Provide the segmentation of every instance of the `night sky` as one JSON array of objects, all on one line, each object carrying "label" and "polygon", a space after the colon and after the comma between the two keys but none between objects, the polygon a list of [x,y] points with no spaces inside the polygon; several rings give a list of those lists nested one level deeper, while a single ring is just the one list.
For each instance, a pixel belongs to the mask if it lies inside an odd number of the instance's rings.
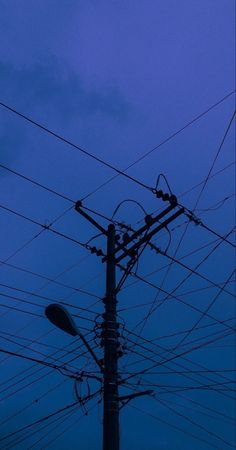
[{"label": "night sky", "polygon": [[[0,197],[1,228],[0,239],[0,347],[1,449],[64,449],[99,450],[102,442],[102,397],[100,392],[84,405],[78,405],[72,374],[84,372],[99,376],[98,369],[80,340],[63,333],[45,318],[44,309],[50,303],[67,302],[68,309],[98,356],[102,358],[99,335],[105,288],[105,266],[100,258],[81,245],[87,242],[106,252],[106,238],[74,210],[74,203],[81,199],[88,212],[105,228],[113,217],[121,238],[127,224],[136,230],[143,225],[146,213],[154,216],[168,206],[151,191],[155,187],[176,195],[185,212],[151,239],[160,250],[159,254],[146,246],[118,295],[118,317],[124,356],[118,360],[121,379],[132,377],[121,385],[120,394],[125,395],[153,389],[154,395],[134,399],[120,410],[120,449],[155,450],[229,450],[234,448],[235,390],[235,245],[235,159],[234,0],[96,0],[0,0]],[[77,383],[77,394],[83,397],[100,389],[100,383],[85,377],[83,383]],[[46,417],[72,404],[76,404],[53,416]],[[117,281],[124,272],[117,269]],[[186,215],[190,210],[195,222]]]}]

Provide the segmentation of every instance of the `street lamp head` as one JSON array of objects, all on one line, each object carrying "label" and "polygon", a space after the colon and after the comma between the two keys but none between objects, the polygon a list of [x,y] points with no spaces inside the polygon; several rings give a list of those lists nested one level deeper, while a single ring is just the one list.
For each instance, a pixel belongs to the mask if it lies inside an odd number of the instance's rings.
[{"label": "street lamp head", "polygon": [[78,331],[76,326],[72,318],[65,308],[62,306],[58,304],[51,304],[47,306],[45,310],[45,314],[49,321],[62,330],[67,333],[73,336],[77,336],[78,335]]}]

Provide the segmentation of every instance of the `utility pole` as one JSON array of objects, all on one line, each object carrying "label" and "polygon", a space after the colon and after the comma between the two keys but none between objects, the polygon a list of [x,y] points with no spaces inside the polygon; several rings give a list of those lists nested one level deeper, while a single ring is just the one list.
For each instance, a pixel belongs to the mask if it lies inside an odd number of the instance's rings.
[{"label": "utility pole", "polygon": [[103,431],[103,450],[119,450],[119,409],[118,386],[118,328],[116,306],[117,302],[116,297],[116,269],[115,254],[116,234],[114,224],[109,224],[107,232],[107,250],[106,273],[106,295],[103,301],[105,306],[105,312],[103,315],[104,320],[102,324],[103,331],[102,333],[104,349],[104,388]]},{"label": "utility pole", "polygon": [[[128,402],[134,398],[143,395],[150,395],[153,391],[146,391],[134,393],[130,395],[119,396],[118,387],[123,381],[119,379],[118,364],[118,359],[120,355],[119,346],[119,325],[117,321],[117,311],[116,307],[117,303],[116,295],[119,288],[120,284],[116,285],[116,266],[125,272],[124,280],[130,272],[128,263],[126,268],[119,263],[123,260],[137,261],[139,249],[149,243],[152,237],[179,217],[184,212],[184,208],[178,208],[178,202],[174,195],[165,194],[161,191],[156,191],[157,197],[169,203],[166,209],[155,216],[147,215],[145,218],[145,225],[135,231],[130,230],[131,234],[125,233],[123,236],[123,242],[118,242],[121,237],[116,235],[116,230],[114,224],[110,224],[107,230],[85,211],[81,201],[76,202],[74,209],[102,233],[106,237],[107,243],[107,252],[105,256],[103,251],[94,247],[89,248],[91,252],[102,258],[102,262],[106,264],[106,294],[103,300],[104,306],[103,321],[101,325],[102,329],[101,335],[102,339],[101,344],[104,349],[104,357],[100,368],[103,376],[102,382],[103,398],[103,450],[119,450],[119,410]],[[96,363],[98,362],[97,358],[90,351]],[[176,212],[172,213],[177,208]]]}]

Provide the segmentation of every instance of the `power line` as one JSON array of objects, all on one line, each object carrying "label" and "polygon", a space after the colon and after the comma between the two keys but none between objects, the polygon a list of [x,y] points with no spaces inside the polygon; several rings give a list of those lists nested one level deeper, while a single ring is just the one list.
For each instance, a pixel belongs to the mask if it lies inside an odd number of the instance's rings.
[{"label": "power line", "polygon": [[[32,367],[25,369],[19,373],[9,379],[8,378],[8,382],[13,380],[13,379],[17,378],[17,382],[12,385],[11,387],[15,387],[19,383],[19,375],[21,375],[24,373],[29,372],[32,368],[36,367],[36,369],[37,375],[40,371],[44,370],[45,366],[38,369],[37,365],[37,363],[32,366]],[[73,344],[74,346],[74,342],[70,343],[64,347],[49,355],[50,356],[54,356],[58,353],[65,352],[66,356],[70,353],[72,353],[76,350],[77,352],[82,346],[83,348],[83,343],[82,343],[75,349],[71,350],[65,350],[72,346]],[[12,415],[3,421],[1,424],[2,425],[13,417],[13,418],[17,415],[18,415],[26,409],[26,408],[34,403],[34,402],[35,401],[31,402],[25,407],[16,413]],[[49,373],[42,375],[38,379],[37,381],[41,380],[51,374],[54,370],[55,369],[51,369]],[[46,395],[51,392],[54,388],[50,388],[47,392],[36,399],[37,402]],[[76,354],[76,357],[81,356],[88,352],[85,352],[81,354],[80,355]],[[66,361],[66,365],[70,364],[73,360],[73,359],[67,362]],[[69,379],[68,376],[62,381],[64,382]],[[59,357],[59,361],[60,360],[65,356],[63,355]],[[64,361],[63,363],[63,367],[66,367]],[[91,332],[86,334],[86,338],[87,337]],[[0,384],[3,385],[7,383],[5,382]],[[24,377],[20,382],[24,381]],[[30,375],[30,376],[34,375],[34,373]],[[46,357],[43,361],[47,359]],[[29,376],[27,375],[26,379]],[[61,385],[61,382],[58,384]]]},{"label": "power line", "polygon": [[[113,170],[119,175],[123,176],[148,190],[152,190],[152,188],[147,185],[139,180],[127,174],[126,171],[145,158],[153,152],[172,139],[188,127],[201,118],[209,112],[227,99],[235,93],[235,89],[228,94],[212,105],[181,128],[150,150],[143,155],[131,164],[123,171],[117,168],[111,164],[91,153],[62,136],[49,129],[49,128],[37,122],[31,118],[27,116],[6,104],[0,101],[0,106],[1,106],[21,118],[45,132],[63,142],[87,156],[101,164]],[[106,184],[110,182],[114,177],[111,178],[97,188],[96,187],[96,191]],[[84,198],[87,198],[92,195],[95,191],[91,193]]]},{"label": "power line", "polygon": [[[192,380],[202,385],[201,381],[195,377],[192,376],[192,370],[187,370],[183,364],[177,362],[173,359],[175,365],[181,368],[181,371],[177,372],[185,378]],[[128,350],[138,355],[138,356],[142,356],[143,361],[150,361],[155,363],[156,367],[162,367],[165,363],[166,360],[168,363],[169,359],[162,359],[158,361],[154,359],[135,350],[134,351],[132,347]],[[211,340],[207,342],[205,342],[199,346],[187,350],[187,353],[191,352],[191,351],[202,347],[216,341],[220,340],[226,336],[218,336]],[[153,354],[156,356],[161,357],[163,353],[158,353],[152,350],[141,344],[137,344],[140,348]],[[178,354],[176,354],[175,349],[166,349],[162,346],[158,345],[158,348],[165,350],[164,353],[169,353],[178,358]],[[203,366],[199,364],[193,362],[187,358],[181,356],[181,359],[191,363],[195,366],[202,368]],[[201,376],[204,380],[207,379],[211,381],[217,381],[206,375],[204,377],[201,373],[197,376]],[[232,381],[230,379],[220,374],[215,374],[220,378],[228,381]],[[170,370],[169,374],[173,374],[176,375],[176,370],[171,368],[168,369]],[[128,365],[132,365],[142,362],[139,360]],[[141,375],[144,371],[139,371],[135,376]],[[127,340],[134,344],[136,343],[129,339]],[[207,373],[207,371],[204,367],[204,372],[202,373]],[[152,375],[149,370],[148,375]],[[130,373],[130,375],[134,376],[134,373]],[[180,355],[184,355],[183,351]],[[173,362],[171,358],[170,362]]]},{"label": "power line", "polygon": [[[155,343],[155,340],[151,340],[142,338],[143,341],[156,347],[161,349],[162,351],[161,353],[157,353],[152,349],[151,349],[143,344],[137,343],[133,341],[133,340],[126,336],[126,340],[131,343],[135,345],[128,349],[132,351],[132,350],[136,345],[147,352],[147,351],[159,357],[164,353],[164,354],[169,353],[176,354],[176,348],[172,347],[168,348],[162,346]],[[201,340],[215,336],[220,339],[224,339],[224,338],[232,335],[227,330],[227,332],[217,331],[214,332],[197,338],[191,341],[186,344],[181,345],[181,347],[188,345],[189,346],[194,343],[201,341]],[[138,336],[137,334],[130,332],[134,337]],[[145,358],[146,358],[146,353],[145,355],[138,353]],[[206,342],[208,341],[204,341],[204,345]],[[194,365],[198,365],[195,362]],[[208,369],[204,369],[205,372]],[[158,337],[157,340],[159,341]],[[129,332],[128,329],[127,332]],[[233,337],[233,332],[232,334]]]},{"label": "power line", "polygon": [[[210,179],[214,177],[223,172],[234,165],[235,165],[236,161],[234,159],[234,161],[228,164],[221,169],[211,175],[210,175],[208,179]],[[198,183],[196,184],[190,188],[186,191],[179,195],[179,198],[184,196],[189,193],[203,184],[204,184],[205,180],[205,179]]]},{"label": "power line", "polygon": [[[202,383],[199,379],[192,375],[190,370],[190,373],[182,374],[183,377],[189,379],[202,385]],[[191,360],[182,355],[181,358],[189,363],[189,362],[195,366],[202,368],[205,370],[205,367],[195,362],[195,363]],[[163,351],[161,354],[158,354],[152,350],[151,350],[145,346],[138,344],[139,347],[143,348],[146,352],[148,351],[159,357],[162,356]],[[179,364],[176,360],[170,361],[170,362],[182,370],[182,369],[186,370],[184,365],[180,363]],[[155,344],[155,346],[166,352],[170,353],[174,355],[176,354],[171,350],[173,349],[165,349],[163,346]],[[206,379],[212,382],[216,381],[210,377],[206,375],[204,376],[200,374],[197,376],[201,376],[205,382]],[[158,362],[157,361],[154,367],[158,366],[158,367],[162,368],[162,364],[163,362],[162,360]],[[217,374],[218,377],[225,380],[230,381],[228,378],[220,374]],[[221,391],[217,393],[230,398],[230,396],[229,395]],[[145,342],[153,344],[152,343],[152,342],[144,338],[142,338]],[[219,412],[212,409],[213,408],[208,408],[210,411],[215,412],[219,414]],[[169,368],[169,369],[173,374],[175,373],[175,369]],[[230,418],[222,413],[220,413],[220,415],[225,417],[228,419]],[[144,371],[136,373],[136,376],[140,375]],[[149,377],[152,374],[149,369],[148,373]],[[129,374],[133,377],[133,372]],[[124,371],[121,373],[126,374]],[[140,380],[139,383],[137,384],[140,384]],[[216,339],[219,340],[219,338]],[[124,379],[127,380],[127,378]]]},{"label": "power line", "polygon": [[[39,355],[43,356],[45,360],[48,359],[54,360],[52,361],[55,363],[61,362],[60,361],[61,358],[54,358],[54,356],[49,354],[50,355],[45,354],[40,351],[33,348],[30,348],[30,351]],[[3,339],[8,342],[15,344],[21,348],[21,349],[25,349],[29,350],[29,346],[27,345],[22,344],[16,341],[11,338],[5,336],[1,336],[1,339]],[[77,358],[79,355],[80,357],[87,353],[87,350],[86,353],[78,354],[77,352],[76,354]],[[77,370],[77,368],[72,366],[73,369]],[[26,339],[28,341],[34,342],[34,341]],[[69,356],[68,355],[67,351],[65,356]],[[57,347],[57,352],[55,353],[59,352],[59,350]],[[4,384],[6,383],[1,383],[0,386]],[[8,378],[7,383],[10,381]],[[18,373],[17,378],[19,375]],[[68,363],[67,366],[68,368]]]},{"label": "power line", "polygon": [[[53,417],[57,416],[57,415],[74,407],[74,406],[78,406],[78,400],[65,406],[45,416],[41,417],[41,418],[14,431],[6,435],[1,438],[0,437],[0,442],[1,442],[9,438],[14,436],[19,433],[46,421],[47,421]],[[94,397],[95,396],[101,391],[99,390],[94,393],[89,395],[85,398],[84,397],[83,401],[87,401]]]},{"label": "power line", "polygon": [[[201,118],[217,106],[228,98],[235,93],[235,90],[230,93],[214,104],[190,121],[188,122],[182,127],[165,139],[158,144],[153,148],[145,153],[139,158],[132,163],[123,170],[126,171],[141,161],[148,156],[153,152],[174,138],[183,131]],[[84,197],[84,200],[88,198],[92,195],[97,192],[102,188],[118,177],[120,175],[115,175],[104,182],[97,187]]]},{"label": "power line", "polygon": [[221,141],[218,149],[214,158],[211,166],[206,177],[203,185],[200,191],[195,204],[194,211],[196,208],[197,204],[198,204],[204,190],[211,174],[217,159],[223,146],[227,136],[232,124],[236,114],[236,110],[235,110],[230,120],[225,132]]},{"label": "power line", "polygon": [[221,294],[224,289],[224,286],[226,286],[232,277],[236,270],[236,269],[233,269],[233,270],[230,274],[227,279],[222,286],[219,291],[214,297],[205,310],[206,311],[203,311],[199,318],[191,328],[180,341],[177,345],[176,348],[178,348],[190,335],[196,328],[205,316],[215,303]]},{"label": "power line", "polygon": [[[204,291],[211,289],[215,288],[214,287],[211,283],[210,285],[204,287],[193,289],[187,291],[181,292],[181,297],[183,296],[187,296],[191,294],[194,294],[199,292]],[[135,305],[123,308],[120,308],[118,311],[119,313],[135,309],[143,308],[143,307],[151,305],[153,302],[154,301],[150,301],[145,303],[135,304]],[[137,283],[133,283],[126,286],[126,288],[130,287],[134,284],[136,284]],[[231,283],[235,283],[235,280],[232,280]],[[220,285],[225,283],[220,282],[222,283],[217,283]]]},{"label": "power line", "polygon": [[[154,393],[150,395],[157,403],[159,402],[160,403],[169,409],[170,411],[184,419],[188,422],[189,422],[193,425],[199,428],[203,431],[210,435],[210,436],[215,438],[215,439],[219,440],[229,446],[232,447],[232,445],[226,441],[220,436],[217,434],[210,431],[200,424],[195,421],[184,414],[177,411],[172,407],[169,407],[164,400],[162,400]],[[165,386],[163,386],[164,391],[166,392]]]},{"label": "power line", "polygon": [[[54,364],[47,362],[31,357],[14,352],[1,348],[0,349],[0,353],[2,353],[6,354],[32,362],[54,369],[58,371],[64,375],[74,379],[74,375],[62,373],[63,370],[65,370],[62,365],[62,367],[57,366]],[[1,442],[1,438],[0,440]]]},{"label": "power line", "polygon": [[0,438],[0,442],[1,442],[11,437],[36,425],[46,421],[55,416],[67,410],[72,408],[76,405],[78,405],[78,401],[76,401],[74,402],[69,404],[43,417],[20,428],[15,431],[8,434]]},{"label": "power line", "polygon": [[34,276],[47,281],[55,284],[72,290],[75,292],[81,293],[88,296],[98,299],[100,299],[100,297],[95,294],[91,293],[80,288],[75,287],[61,282],[56,279],[51,278],[38,273],[39,272],[32,271],[28,269],[23,268],[18,265],[14,265],[0,260],[0,265],[2,264],[6,265],[6,266],[22,272],[27,273]]},{"label": "power line", "polygon": [[[189,213],[185,213],[189,219],[194,221],[198,226],[202,222],[194,216],[194,212],[197,206],[201,196],[213,169],[216,161],[225,141],[232,124],[235,114],[235,110],[230,120],[226,130],[221,141],[212,164],[199,195],[195,204],[193,211],[189,211]],[[142,324],[142,326],[139,334],[141,335],[149,317],[153,314],[157,307],[154,307],[154,305],[160,292],[161,292],[165,282],[173,265],[176,261],[175,257],[181,245],[186,234],[187,230],[189,226],[188,222],[182,235],[170,264],[162,282],[158,292],[154,299],[152,304],[147,315],[142,320],[138,325]],[[171,293],[171,294],[177,290],[192,274],[191,273],[181,281]],[[224,239],[236,248],[236,246],[226,239],[227,235]],[[167,300],[169,296],[167,296],[161,303],[161,305]],[[199,267],[198,264],[195,269]]]},{"label": "power line", "polygon": [[19,312],[30,315],[36,317],[42,318],[44,317],[40,314],[34,313],[30,311],[26,310],[23,310],[14,306],[10,306],[5,304],[0,304],[0,307],[3,307],[10,310]]},{"label": "power line", "polygon": [[[232,373],[236,372],[236,369],[211,369],[197,370],[187,369],[189,370],[173,371],[173,372],[169,370],[170,371],[158,371],[149,373],[148,375],[168,375],[175,374],[173,375],[192,374],[207,373],[213,374],[218,373]],[[123,374],[127,374],[129,375],[133,373],[134,372],[122,372]]]},{"label": "power line", "polygon": [[[161,290],[161,291],[179,302],[192,309],[198,312],[199,313],[203,313],[203,311],[198,308],[197,307],[186,302],[182,299],[171,293],[170,293],[156,285],[155,284],[148,281],[139,275],[133,272],[131,272],[131,275],[144,283],[157,290]],[[221,324],[222,324],[227,328],[234,330],[234,328],[226,324],[224,321],[220,320],[213,316],[207,313],[206,316],[218,323]]]},{"label": "power line", "polygon": [[[193,255],[202,250],[218,242],[219,240],[219,238],[209,242],[208,243],[196,248],[197,249],[192,250],[184,255],[177,260],[180,261],[181,261],[186,258]],[[151,272],[150,272],[143,276],[146,278],[155,274],[159,272],[168,267],[169,267],[169,264],[165,265],[160,268],[156,269]],[[138,283],[140,281],[134,281],[124,287],[121,289],[126,289]],[[232,233],[235,232],[235,226],[232,231]],[[170,230],[173,231],[173,230],[174,229]]]},{"label": "power line", "polygon": [[213,286],[224,291],[226,293],[234,297],[234,294],[229,291],[225,290],[224,287],[220,286],[217,282],[216,284],[213,280],[211,280],[207,277],[194,269],[183,263],[179,260],[173,257],[167,253],[163,251],[158,247],[157,247],[151,242],[148,243],[148,244],[150,248],[152,248],[154,250],[159,254],[160,254],[178,265],[189,271],[193,275],[195,275],[208,282]]},{"label": "power line", "polygon": [[[59,430],[61,431],[52,439],[46,444],[44,444],[44,449],[49,448],[49,447],[52,442],[55,443],[55,441],[71,428],[75,423],[77,424],[79,420],[88,415],[89,412],[95,407],[97,403],[96,403],[90,408],[86,409],[81,416],[74,421],[68,426],[63,430]],[[58,424],[50,430],[48,432],[43,434],[44,435],[33,444],[32,448],[44,439],[55,430],[58,429]],[[76,413],[76,409],[73,411],[66,412],[65,417],[60,420],[60,425],[61,425],[69,418]],[[51,427],[51,422],[50,425]]]},{"label": "power line", "polygon": [[0,163],[0,168],[1,168],[21,178],[30,183],[47,191],[69,202],[74,204],[76,202],[69,197],[61,193],[59,193],[53,189],[48,187],[21,173],[15,170],[11,169],[5,165],[1,164]]},{"label": "power line", "polygon": [[[25,341],[28,343],[27,348],[29,348],[29,345],[34,344],[34,343],[39,346],[46,347],[46,348],[55,350],[58,352],[64,351],[64,347],[61,347],[61,348],[51,344],[49,344],[32,339],[29,338],[24,336],[20,336],[16,334],[11,333],[1,330],[0,333],[2,335],[8,336],[12,338],[16,338],[16,339]],[[75,351],[71,352],[74,353],[74,352]]]},{"label": "power line", "polygon": [[138,407],[133,405],[129,405],[130,407],[151,417],[159,422],[185,434],[196,440],[208,445],[211,449],[214,448],[218,449],[216,450],[221,450],[223,449],[209,442],[203,438],[200,437],[195,435],[187,430],[184,429],[179,427],[180,426],[174,425],[171,421],[171,423],[167,421],[161,417],[157,416],[152,413],[146,411]]},{"label": "power line", "polygon": [[[149,316],[155,312],[155,310],[163,304],[172,294],[190,278],[200,266],[201,265],[215,252],[217,248],[221,245],[222,241],[221,241],[217,243],[216,244],[206,256],[196,265],[194,269],[191,269],[189,274],[179,282],[175,288],[165,297],[159,305],[154,306],[154,303],[156,299],[153,301],[153,304],[149,311],[148,315],[143,319],[141,323],[144,321],[146,321]],[[163,284],[163,282],[160,288],[159,286],[159,292],[164,292],[163,287],[162,289]],[[228,237],[232,232],[234,228],[227,233],[226,237]],[[175,258],[172,257],[170,258],[172,262],[176,262]],[[184,300],[181,300],[182,303],[186,303],[187,304]],[[216,286],[220,288],[221,290],[221,286]],[[234,295],[231,292],[230,295]],[[209,278],[207,281],[210,282]]]},{"label": "power line", "polygon": [[[201,344],[194,347],[186,350],[178,354],[174,354],[174,355],[162,361],[158,362],[157,362],[152,366],[142,370],[137,375],[146,373],[153,368],[154,368],[160,365],[163,365],[176,359],[186,355],[187,354],[199,349],[207,345],[220,339],[222,339],[218,337],[213,340],[209,341],[206,343]],[[129,376],[122,380],[123,382],[127,380],[136,376],[137,374],[133,374]],[[171,351],[170,351],[171,353],[173,352]]]},{"label": "power line", "polygon": [[[227,441],[217,434],[210,431],[206,428],[192,420],[191,418],[182,413],[178,412],[173,408],[167,404],[164,400],[158,399],[159,402],[166,407],[172,412],[180,417],[184,419],[188,422],[197,427],[216,439],[220,440],[222,442],[227,445],[231,447],[235,447],[234,446],[227,442]],[[154,398],[157,402],[156,396],[154,394]]]},{"label": "power line", "polygon": [[[57,299],[46,296],[41,295],[34,292],[30,291],[17,287],[9,285],[4,283],[0,283],[0,286],[18,292],[26,294],[33,297],[40,298],[44,300],[58,302],[67,306],[69,306],[75,309],[81,310],[81,311],[90,313],[91,314],[97,315],[97,311],[94,311],[88,308],[81,307],[65,302],[60,299]],[[0,295],[12,298],[15,298],[16,300],[23,301],[27,303],[29,303],[35,306],[39,306],[44,307],[44,305],[42,305],[35,303],[30,302],[17,297],[12,297],[4,293],[0,293]],[[98,296],[93,295],[95,296],[94,297],[100,300],[101,298]],[[83,316],[78,316],[81,317],[83,320]],[[87,320],[91,321],[90,319]]]},{"label": "power line", "polygon": [[[236,383],[233,381],[223,381],[225,382],[220,382],[212,384],[208,384],[199,386],[193,386],[173,385],[171,384],[165,385],[158,383],[155,384],[151,383],[141,383],[143,384],[138,383],[139,386],[146,386],[162,388],[175,389],[175,392],[189,390],[216,390],[216,387],[221,386],[223,386]],[[236,390],[228,386],[227,390],[235,391]],[[173,391],[169,390],[168,392],[169,394]]]},{"label": "power line", "polygon": [[[0,292],[0,296],[3,297],[15,300],[16,301],[20,301],[18,302],[29,304],[33,306],[39,307],[44,309],[45,305],[40,305],[40,304],[29,301],[26,300],[19,297],[12,296],[7,294],[3,293]],[[85,318],[83,316],[79,316],[81,320],[86,320],[86,321],[94,323],[93,319]],[[9,309],[13,309],[14,308],[10,306],[5,304],[1,304],[2,307],[5,307]],[[67,303],[61,302],[59,303],[64,304],[62,303],[66,304]],[[81,329],[85,329],[87,328],[81,327]],[[44,317],[42,316],[40,315],[40,317]],[[74,316],[78,317],[77,315]]]},{"label": "power line", "polygon": [[[1,106],[27,121],[29,123],[33,125],[52,136],[65,143],[71,147],[77,150],[88,157],[89,157],[97,162],[121,175],[134,182],[140,186],[151,191],[151,187],[127,174],[121,170],[109,163],[97,156],[89,152],[71,141],[60,135],[54,132],[45,126],[35,121],[34,120],[2,102],[0,102],[0,106]],[[233,93],[230,94],[223,99],[225,99]]]},{"label": "power line", "polygon": [[[74,369],[74,371],[68,369],[67,367],[69,363],[75,359],[75,358],[60,366],[56,366],[55,364],[51,364],[51,366],[47,366],[52,369],[47,373],[39,376],[37,379],[33,379],[32,381],[28,381],[30,376],[31,377],[43,370],[44,370],[44,367],[35,371],[31,375],[28,374],[20,380],[17,379],[17,382],[13,383],[9,386],[7,388],[3,388],[1,392],[7,393],[6,391],[11,389],[22,383],[23,381],[27,380],[27,384],[23,385],[24,386],[19,387],[14,391],[4,395],[1,400],[5,400],[15,395],[19,392],[22,392],[22,390],[38,382],[52,374],[54,369],[58,370],[62,375],[73,380],[75,380],[79,377],[83,376],[85,378],[94,378],[100,381],[98,377],[88,374],[90,373],[84,372],[81,368],[78,372],[78,369]],[[83,353],[77,354],[76,359],[80,356],[81,357],[87,354],[88,352],[86,349]],[[16,374],[16,376],[11,378],[18,378]],[[23,371],[23,372],[27,372],[27,369]],[[42,361],[44,363],[46,358]]]},{"label": "power line", "polygon": [[3,205],[0,205],[0,208],[17,216],[31,223],[49,231],[61,237],[79,245],[80,246],[88,250],[91,250],[91,246],[76,239],[72,237],[68,236],[63,233],[59,232],[59,231],[52,228],[51,227],[50,225],[44,225],[31,218],[28,217],[14,210]]},{"label": "power line", "polygon": [[[198,414],[200,414],[212,419],[216,420],[221,421],[221,424],[224,423],[231,425],[232,423],[224,418],[220,417],[220,418],[214,415],[210,414],[205,411],[202,411],[198,408],[191,407],[186,405],[186,404],[184,405],[175,401],[171,400],[166,400],[167,403],[175,405],[185,410],[188,410]],[[175,394],[179,396],[177,397],[183,397],[177,394]],[[201,406],[200,403],[199,406]]]},{"label": "power line", "polygon": [[[76,202],[76,200],[74,200],[62,193],[60,193],[54,189],[51,188],[15,170],[11,169],[7,166],[2,164],[0,164],[0,168],[1,168],[13,174],[18,177],[19,177],[32,184],[43,189],[44,190],[61,198],[73,204],[73,206]],[[84,209],[90,212],[107,221],[115,224],[125,226],[117,221],[113,220],[113,219],[108,217],[102,213],[85,206],[83,206]],[[70,207],[69,210],[71,209]]]},{"label": "power line", "polygon": [[[37,434],[41,432],[43,433],[43,436],[37,440],[34,444],[30,444],[31,448],[32,448],[39,442],[43,440],[45,435],[47,436],[52,431],[60,425],[64,423],[65,420],[71,417],[71,415],[74,415],[77,411],[76,404],[74,407],[61,413],[60,415],[50,419],[40,427],[36,426],[36,431],[33,427],[32,431],[31,429],[23,431],[23,435],[21,436],[15,436],[11,442],[7,444],[6,450],[8,450],[15,449],[17,445],[21,444],[26,441],[30,439]],[[49,431],[48,432],[44,431],[44,430],[49,427],[50,427]],[[56,422],[56,427],[51,428]]]},{"label": "power line", "polygon": [[[189,330],[191,328],[188,328],[188,329],[180,331],[166,335],[158,336],[158,338],[153,339],[149,342],[155,342],[153,341],[169,338],[174,336],[178,336],[181,334],[186,334]],[[219,326],[218,325],[217,323],[209,323],[211,324],[203,325],[196,327],[196,330],[203,329],[211,327]],[[226,322],[231,321],[236,319],[235,315],[234,317],[229,318],[224,320],[224,322]]]}]

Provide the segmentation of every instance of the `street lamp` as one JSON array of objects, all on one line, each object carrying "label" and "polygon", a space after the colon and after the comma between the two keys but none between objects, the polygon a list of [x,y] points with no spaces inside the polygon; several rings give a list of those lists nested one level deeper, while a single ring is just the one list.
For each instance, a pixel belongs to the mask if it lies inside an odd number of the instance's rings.
[{"label": "street lamp", "polygon": [[76,325],[73,319],[68,311],[64,307],[59,304],[49,304],[45,309],[45,314],[48,320],[56,326],[56,327],[73,336],[79,336],[82,341],[98,366],[101,371],[103,371],[103,367],[102,367],[101,363],[87,341]]}]

